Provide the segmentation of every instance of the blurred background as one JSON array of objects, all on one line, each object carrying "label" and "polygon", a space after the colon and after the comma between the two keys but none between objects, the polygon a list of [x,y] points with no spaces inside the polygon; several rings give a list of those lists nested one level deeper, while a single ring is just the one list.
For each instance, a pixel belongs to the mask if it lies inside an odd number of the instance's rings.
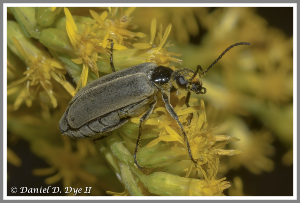
[{"label": "blurred background", "polygon": [[[229,45],[239,42],[250,42],[252,46],[239,46],[229,51],[206,75],[203,79],[203,85],[207,90],[206,95],[193,95],[193,97],[204,100],[209,127],[214,128],[213,134],[223,134],[239,138],[240,142],[231,142],[228,148],[242,150],[242,154],[220,159],[221,163],[219,170],[220,176],[231,182],[232,186],[224,191],[225,195],[274,196],[293,196],[293,34],[293,8],[263,8],[148,8],[136,8],[131,15],[132,19],[128,29],[144,33],[148,36],[136,42],[149,42],[151,19],[156,18],[157,24],[162,24],[163,30],[171,23],[172,29],[168,38],[174,46],[167,47],[168,51],[182,54],[178,58],[183,60],[182,64],[174,63],[175,67],[187,67],[195,70],[198,64],[205,70]],[[84,140],[71,145],[68,137],[62,137],[58,129],[58,123],[71,97],[63,88],[56,88],[55,92],[59,95],[57,107],[40,105],[41,100],[47,100],[47,94],[40,95],[39,102],[34,101],[30,107],[24,103],[15,108],[16,97],[22,91],[18,89],[8,91],[7,118],[8,122],[7,131],[8,177],[7,181],[8,195],[21,195],[11,193],[10,188],[14,186],[40,187],[55,186],[63,188],[67,183],[79,187],[86,185],[93,187],[93,195],[106,195],[107,190],[122,192],[123,188],[101,155],[95,148],[91,142]],[[25,63],[8,47],[8,85],[20,79],[24,71],[18,71],[21,65],[25,71]],[[72,15],[88,15],[89,8],[72,8]],[[8,11],[8,20],[17,22],[17,12]],[[39,49],[48,51],[37,39],[32,39]],[[65,14],[61,11],[52,25],[48,25],[47,29],[52,26]],[[67,81],[75,85],[70,77],[66,75]],[[98,12],[106,8],[92,8]],[[74,144],[78,151],[74,152]],[[98,181],[93,180],[94,175]]]}]

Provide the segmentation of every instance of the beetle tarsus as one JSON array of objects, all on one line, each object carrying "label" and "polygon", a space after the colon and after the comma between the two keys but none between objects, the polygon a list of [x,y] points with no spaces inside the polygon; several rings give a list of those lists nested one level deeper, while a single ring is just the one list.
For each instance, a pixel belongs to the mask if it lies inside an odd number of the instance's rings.
[{"label": "beetle tarsus", "polygon": [[137,164],[136,155],[137,149],[138,145],[137,144],[135,151],[134,158],[134,162],[139,169],[142,170],[143,170],[144,167],[139,166],[138,162]]}]

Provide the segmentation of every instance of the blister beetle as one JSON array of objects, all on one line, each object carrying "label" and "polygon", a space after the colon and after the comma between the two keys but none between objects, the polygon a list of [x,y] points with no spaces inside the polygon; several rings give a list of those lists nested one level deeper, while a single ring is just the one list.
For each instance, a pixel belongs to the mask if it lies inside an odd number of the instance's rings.
[{"label": "blister beetle", "polygon": [[[62,134],[75,138],[96,138],[116,129],[127,122],[131,118],[141,115],[139,126],[139,132],[134,155],[134,161],[137,166],[142,169],[137,163],[136,156],[142,132],[142,127],[145,121],[148,119],[156,105],[158,92],[160,92],[166,108],[170,115],[175,119],[186,142],[189,155],[192,161],[196,164],[196,160],[193,159],[186,133],[174,109],[170,103],[170,93],[179,89],[187,90],[186,103],[189,108],[189,100],[191,93],[202,94],[206,94],[206,88],[202,86],[202,82],[199,78],[204,76],[209,69],[228,51],[232,48],[239,45],[250,45],[250,43],[241,42],[232,45],[225,50],[204,72],[199,64],[196,71],[186,68],[182,68],[175,70],[162,66],[158,66],[154,63],[145,63],[138,65],[112,73],[95,80],[87,85],[78,92],[71,101],[59,123],[59,128]],[[111,59],[110,63],[113,71],[114,69],[111,53]],[[197,77],[198,71],[202,72]],[[111,50],[112,52],[113,44]]]}]

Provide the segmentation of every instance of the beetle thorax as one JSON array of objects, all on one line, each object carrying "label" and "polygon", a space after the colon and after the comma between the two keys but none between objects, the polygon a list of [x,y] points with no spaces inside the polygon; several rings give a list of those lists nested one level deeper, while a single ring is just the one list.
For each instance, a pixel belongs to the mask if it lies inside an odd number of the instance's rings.
[{"label": "beetle thorax", "polygon": [[172,74],[174,71],[171,69],[167,67],[163,66],[157,66],[153,71],[151,75],[151,80],[155,85],[156,86],[160,89],[162,89],[166,90],[172,87],[172,83],[170,82]]}]

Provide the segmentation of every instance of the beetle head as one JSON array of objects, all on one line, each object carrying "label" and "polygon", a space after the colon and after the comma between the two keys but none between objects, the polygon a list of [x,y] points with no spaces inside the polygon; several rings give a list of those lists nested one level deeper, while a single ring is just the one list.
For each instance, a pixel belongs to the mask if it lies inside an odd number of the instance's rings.
[{"label": "beetle head", "polygon": [[187,91],[192,91],[196,93],[197,94],[205,94],[206,92],[206,88],[202,86],[202,81],[201,81],[198,73],[201,68],[199,65],[196,72],[193,71],[193,70],[186,68],[182,68],[177,70],[173,72],[172,77],[172,85],[177,89],[183,89]]}]

